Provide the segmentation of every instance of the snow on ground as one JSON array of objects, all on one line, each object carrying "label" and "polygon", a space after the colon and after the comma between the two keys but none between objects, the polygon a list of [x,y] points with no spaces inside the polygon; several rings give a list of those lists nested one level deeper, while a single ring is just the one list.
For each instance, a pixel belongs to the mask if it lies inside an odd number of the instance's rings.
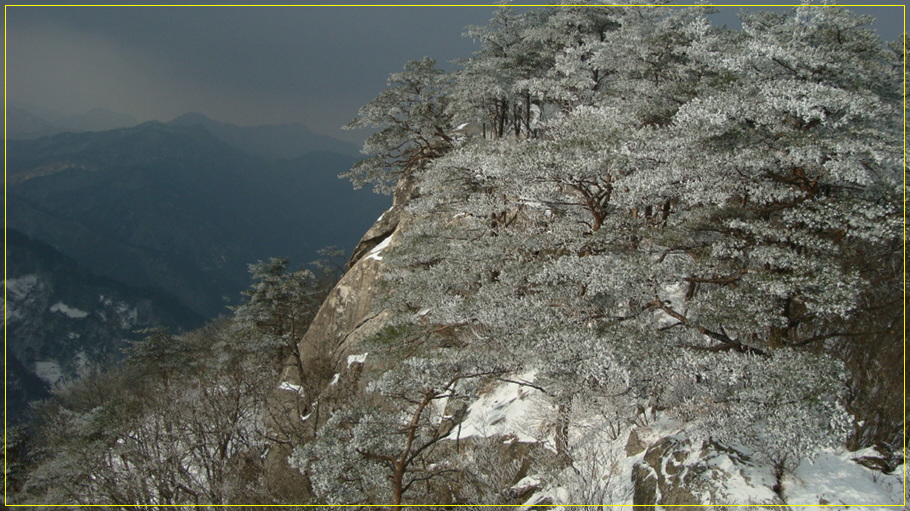
[{"label": "snow on ground", "polygon": [[58,363],[54,361],[39,361],[35,363],[35,374],[49,385],[53,386],[59,382],[63,377],[63,373]]},{"label": "snow on ground", "polygon": [[831,505],[847,505],[852,510],[876,510],[886,506],[900,505],[903,501],[903,465],[890,474],[886,474],[866,468],[852,460],[865,455],[878,456],[879,453],[862,451],[854,452],[824,450],[812,461],[805,460],[790,474],[785,476],[783,483],[785,497],[788,504],[802,506],[829,505],[825,508],[807,507],[801,509],[831,509]]},{"label": "snow on ground", "polygon": [[280,384],[278,388],[280,390],[292,391],[302,396],[303,394],[303,389],[301,386],[294,384],[285,381]]},{"label": "snow on ground", "polygon": [[[576,462],[530,497],[525,506],[530,507],[546,498],[557,504],[577,504],[580,495],[597,495],[605,505],[612,505],[614,509],[632,509],[632,469],[643,460],[644,452],[628,457],[624,450],[630,433],[626,427],[619,435],[595,421],[574,422],[570,430],[569,451]],[[786,503],[810,510],[818,509],[882,510],[903,503],[904,465],[891,474],[883,474],[858,464],[852,459],[876,453],[837,451],[823,451],[812,461],[805,461],[783,480],[783,492]],[[503,437],[505,442],[542,442],[545,447],[553,447],[552,424],[554,408],[545,395],[530,386],[503,382],[485,392],[469,406],[467,416],[448,436],[449,440],[472,437]],[[766,464],[751,462],[747,456],[737,459],[733,451],[703,450],[700,442],[695,442],[682,464],[709,467],[723,477],[725,482],[715,495],[699,495],[706,502],[716,499],[738,505],[772,501],[777,497],[773,489],[775,482],[772,467]],[[685,425],[664,415],[647,410],[642,414],[636,432],[643,442],[650,445],[662,438],[685,434]],[[542,484],[533,477],[528,477],[515,485],[514,489]],[[534,372],[512,378],[517,381],[533,382]]]},{"label": "snow on ground", "polygon": [[380,255],[383,249],[387,248],[391,242],[392,236],[390,235],[370,251],[367,257],[369,259],[374,259],[380,261],[382,260],[382,256]]},{"label": "snow on ground", "polygon": [[50,307],[48,311],[59,313],[73,319],[82,319],[88,316],[90,314],[77,308],[68,306],[62,302],[57,302]]},{"label": "snow on ground", "polygon": [[721,452],[706,460],[706,464],[716,468],[726,475],[723,486],[716,497],[718,501],[739,504],[749,504],[757,502],[773,502],[777,496],[773,490],[776,481],[773,475],[773,470],[771,466],[764,464],[753,465],[748,463],[734,462],[729,453]]},{"label": "snow on ground", "polygon": [[333,376],[332,380],[330,381],[329,385],[332,386],[336,385],[338,383],[340,375],[340,373],[335,373]]},{"label": "snow on ground", "polygon": [[363,354],[351,355],[347,357],[347,367],[350,367],[352,364],[357,363],[364,364],[368,353],[361,353]]},{"label": "snow on ground", "polygon": [[4,280],[8,298],[12,301],[20,300],[26,296],[37,285],[38,279],[37,275],[32,274],[28,274],[21,277]]},{"label": "snow on ground", "polygon": [[[469,407],[467,417],[450,434],[448,438],[453,440],[475,436],[483,437],[500,436],[512,436],[520,442],[538,442],[546,432],[541,431],[541,423],[551,412],[552,407],[543,394],[530,386],[504,382],[496,387],[490,392],[483,395]],[[533,381],[534,372],[515,377],[515,381]]]}]

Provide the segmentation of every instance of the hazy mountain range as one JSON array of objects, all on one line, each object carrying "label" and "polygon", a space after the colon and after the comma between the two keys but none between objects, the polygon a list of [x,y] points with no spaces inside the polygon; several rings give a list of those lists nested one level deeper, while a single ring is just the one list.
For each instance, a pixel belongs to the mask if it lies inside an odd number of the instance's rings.
[{"label": "hazy mountain range", "polygon": [[[7,344],[14,356],[9,364],[19,404],[42,394],[36,375],[47,384],[77,375],[78,360],[116,357],[132,330],[161,324],[180,329],[199,325],[203,319],[225,314],[250,284],[248,264],[273,257],[288,257],[294,266],[317,259],[319,250],[332,245],[350,251],[366,229],[387,206],[388,198],[357,190],[336,177],[356,162],[355,146],[311,132],[303,125],[241,127],[214,121],[198,114],[185,115],[169,123],[151,122],[103,131],[68,132],[7,142],[7,289],[14,312]],[[55,124],[23,110],[10,110],[10,133],[57,131]],[[117,293],[99,288],[98,279],[120,290],[119,308],[138,313],[137,319],[125,322],[103,307]]]},{"label": "hazy mountain range", "polygon": [[101,108],[95,108],[79,114],[65,114],[54,110],[42,108],[11,101],[7,107],[6,128],[6,139],[29,139],[43,137],[65,132],[101,131],[131,126],[139,123],[136,119],[129,115]]},{"label": "hazy mountain range", "polygon": [[[252,152],[289,154],[290,141],[269,145],[264,134],[273,128],[238,128],[195,115],[169,124],[154,122],[103,132],[65,133],[36,139],[8,141],[7,172],[8,226],[47,243],[97,273],[133,285],[163,288],[200,314],[210,317],[224,312],[247,284],[246,264],[274,256],[284,256],[299,264],[314,259],[318,250],[332,244],[349,250],[373,219],[386,207],[386,199],[367,192],[358,192],[335,176],[357,161],[352,155],[315,150],[293,158],[267,158]],[[307,138],[301,130],[300,147],[319,147],[321,136]],[[242,138],[242,133],[251,133],[244,151],[223,138]],[[187,124],[194,118],[222,134],[217,137],[200,124]],[[335,146],[343,149],[346,144],[336,141]]]}]

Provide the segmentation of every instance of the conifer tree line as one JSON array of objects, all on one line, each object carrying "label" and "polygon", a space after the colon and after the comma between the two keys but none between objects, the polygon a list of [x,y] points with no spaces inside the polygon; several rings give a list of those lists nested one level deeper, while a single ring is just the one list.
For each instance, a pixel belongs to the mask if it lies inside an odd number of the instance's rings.
[{"label": "conifer tree line", "polygon": [[[417,196],[406,208],[414,221],[403,223],[384,252],[385,290],[374,309],[393,312],[395,319],[373,341],[365,395],[339,406],[314,440],[298,450],[291,460],[311,478],[315,495],[329,503],[504,503],[503,487],[492,491],[470,456],[454,459],[438,443],[457,427],[456,413],[481,396],[485,382],[535,375],[521,381],[552,399],[550,426],[540,437],[559,453],[548,482],[568,485],[577,500],[588,488],[559,481],[566,470],[592,464],[591,450],[572,439],[572,429],[594,422],[603,430],[624,431],[652,411],[684,422],[690,437],[739,446],[774,467],[777,479],[825,447],[879,447],[891,469],[903,460],[902,362],[904,165],[901,142],[904,42],[884,43],[870,27],[871,19],[834,6],[803,6],[784,12],[742,11],[742,31],[711,26],[706,8],[592,6],[498,11],[488,25],[466,29],[482,48],[453,72],[443,72],[430,57],[408,63],[347,127],[380,129],[363,146],[369,157],[343,176],[382,193],[415,182]],[[447,412],[425,406],[435,399]]]}]

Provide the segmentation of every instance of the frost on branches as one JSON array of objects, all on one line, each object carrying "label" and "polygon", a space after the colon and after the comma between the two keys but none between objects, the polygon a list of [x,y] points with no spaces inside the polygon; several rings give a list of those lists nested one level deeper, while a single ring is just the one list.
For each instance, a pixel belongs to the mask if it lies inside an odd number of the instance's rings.
[{"label": "frost on branches", "polygon": [[[902,193],[901,47],[888,48],[868,27],[869,21],[840,8],[805,6],[786,13],[744,12],[742,33],[710,26],[704,8],[665,10],[654,7],[568,8],[498,13],[488,26],[468,29],[483,47],[450,76],[431,70],[431,61],[410,64],[405,74],[393,75],[392,88],[363,110],[356,124],[388,127],[365,148],[378,156],[351,172],[356,182],[389,183],[404,170],[418,180],[421,194],[407,206],[414,219],[401,229],[397,244],[383,252],[386,292],[378,307],[398,314],[377,344],[406,346],[408,356],[396,360],[388,349],[375,382],[360,399],[337,411],[322,430],[340,440],[312,443],[296,454],[297,464],[314,474],[319,496],[361,502],[372,486],[398,480],[395,503],[430,498],[405,482],[439,477],[453,466],[431,448],[421,452],[421,462],[436,471],[407,473],[400,444],[375,442],[391,427],[407,446],[435,443],[443,430],[422,413],[421,402],[459,393],[439,382],[503,378],[534,370],[534,387],[555,403],[551,434],[558,457],[574,462],[567,433],[576,421],[616,416],[616,410],[657,409],[686,422],[692,435],[748,449],[784,470],[824,448],[842,445],[851,434],[866,446],[895,438],[882,421],[865,435],[857,418],[867,376],[855,357],[861,345],[895,335],[902,311],[892,306],[899,294]],[[323,466],[329,458],[360,466],[363,473],[349,480]],[[476,135],[455,140],[446,131],[464,122],[477,124]],[[445,363],[408,365],[435,356],[430,346],[443,347]],[[901,377],[891,373],[878,381],[890,386]],[[390,408],[406,415],[381,419]],[[379,174],[360,173],[368,165]]]}]

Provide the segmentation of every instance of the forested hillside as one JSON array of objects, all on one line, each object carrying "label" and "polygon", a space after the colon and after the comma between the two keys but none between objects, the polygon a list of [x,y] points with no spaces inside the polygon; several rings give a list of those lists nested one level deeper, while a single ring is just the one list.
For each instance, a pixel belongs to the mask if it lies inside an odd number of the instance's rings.
[{"label": "forested hillside", "polygon": [[[395,203],[363,238],[340,281],[331,289],[314,273],[289,273],[281,260],[255,265],[256,283],[233,319],[190,335],[156,334],[137,346],[132,358],[153,378],[122,402],[136,412],[114,429],[104,426],[111,402],[88,387],[77,389],[46,410],[56,420],[38,466],[22,477],[23,501],[125,504],[261,503],[379,505],[460,504],[670,506],[901,505],[904,495],[903,242],[904,238],[903,43],[883,43],[865,19],[835,6],[805,6],[782,12],[743,11],[743,30],[712,27],[706,8],[597,6],[498,11],[488,25],[466,29],[482,46],[454,72],[443,72],[430,57],[408,63],[347,127],[376,129],[363,146],[369,157],[344,174],[356,184],[394,193]],[[254,353],[291,356],[281,370]],[[189,359],[200,361],[198,373],[180,373]]]}]

